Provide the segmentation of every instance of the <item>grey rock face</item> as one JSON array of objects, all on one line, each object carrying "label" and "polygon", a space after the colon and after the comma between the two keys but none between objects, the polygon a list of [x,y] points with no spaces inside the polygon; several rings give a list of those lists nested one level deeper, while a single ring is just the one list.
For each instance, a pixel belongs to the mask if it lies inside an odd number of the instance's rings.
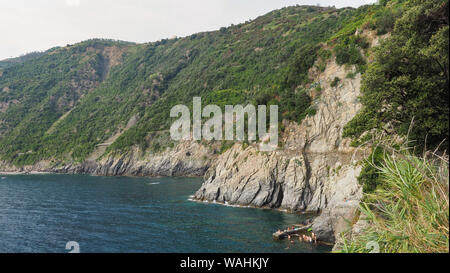
[{"label": "grey rock face", "polygon": [[183,142],[176,146],[175,148],[159,154],[152,154],[145,156],[139,156],[139,151],[132,151],[119,157],[112,157],[96,162],[86,162],[82,165],[67,169],[62,172],[89,173],[96,175],[111,176],[125,175],[136,176],[203,176],[210,165],[210,163],[214,156],[207,148],[195,142]]},{"label": "grey rock face", "polygon": [[203,176],[216,156],[210,149],[192,141],[179,143],[175,148],[156,154],[149,154],[142,156],[139,151],[135,149],[127,153],[116,156],[110,156],[98,161],[92,160],[88,160],[80,164],[73,164],[61,165],[44,161],[34,165],[19,168],[9,165],[4,162],[0,162],[0,170],[8,172],[45,172],[75,174],[89,174],[103,176]]},{"label": "grey rock face", "polygon": [[338,251],[342,250],[344,238],[348,240],[353,240],[364,233],[370,226],[370,222],[362,217],[361,216],[352,227],[345,230],[345,233],[338,237],[336,237],[336,241],[334,246],[333,251]]},{"label": "grey rock face", "polygon": [[[346,79],[347,70],[331,61],[325,71],[316,77],[316,84],[320,84],[322,88],[321,98],[314,102],[317,113],[304,119],[300,125],[285,122],[286,129],[282,137],[284,146],[278,150],[270,153],[259,152],[255,144],[243,150],[241,145],[237,144],[218,158],[207,172],[204,183],[194,196],[198,200],[214,201],[237,205],[286,209],[291,211],[314,212],[322,212],[313,223],[313,230],[320,240],[334,242],[336,237],[348,227],[358,207],[363,192],[356,179],[362,168],[355,163],[362,158],[362,153],[349,146],[350,139],[342,139],[343,127],[354,117],[361,107],[358,101],[360,86],[360,75],[353,79]],[[331,87],[330,83],[335,76],[343,79],[338,87]]]}]

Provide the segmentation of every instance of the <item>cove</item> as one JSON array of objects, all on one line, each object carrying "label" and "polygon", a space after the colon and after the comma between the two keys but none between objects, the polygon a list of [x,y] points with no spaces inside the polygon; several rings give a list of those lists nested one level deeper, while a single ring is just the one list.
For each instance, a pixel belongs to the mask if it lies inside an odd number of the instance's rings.
[{"label": "cove", "polygon": [[274,241],[271,234],[279,228],[286,227],[304,220],[302,216],[271,210],[229,207],[216,204],[207,204],[189,201],[189,197],[201,186],[202,178],[142,178],[120,177],[99,177],[79,175],[17,175],[0,177],[0,252],[65,253],[67,242],[77,242],[82,253],[102,252],[111,253],[228,253],[233,252],[248,253],[327,252],[329,248],[322,246],[313,246],[300,243],[290,244],[286,241]]}]

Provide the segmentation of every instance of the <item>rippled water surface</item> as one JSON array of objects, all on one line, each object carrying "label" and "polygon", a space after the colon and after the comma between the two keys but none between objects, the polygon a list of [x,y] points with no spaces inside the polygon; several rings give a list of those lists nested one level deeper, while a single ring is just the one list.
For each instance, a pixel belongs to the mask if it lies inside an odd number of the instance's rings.
[{"label": "rippled water surface", "polygon": [[301,216],[276,211],[257,209],[228,207],[220,205],[192,202],[187,200],[200,186],[203,180],[191,178],[154,178],[98,177],[69,175],[0,176],[0,252],[67,252],[65,246],[68,241],[75,241],[79,243],[81,252],[318,252],[329,251],[324,247],[316,247],[297,242],[290,244],[285,241],[277,242],[272,239],[272,232],[304,220]]}]

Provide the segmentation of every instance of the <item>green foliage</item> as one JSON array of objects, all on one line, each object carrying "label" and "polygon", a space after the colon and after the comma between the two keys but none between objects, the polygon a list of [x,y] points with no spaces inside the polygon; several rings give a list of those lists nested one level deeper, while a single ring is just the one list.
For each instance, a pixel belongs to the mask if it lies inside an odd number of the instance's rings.
[{"label": "green foliage", "polygon": [[280,110],[284,118],[297,121],[297,122],[301,122],[308,114],[307,110],[310,106],[312,100],[305,89],[301,89],[296,91],[287,90],[282,96],[280,103]]},{"label": "green foliage", "polygon": [[386,11],[386,12],[379,14],[377,14],[375,18],[375,22],[374,26],[377,31],[377,35],[382,35],[392,31],[395,23],[395,15],[394,13],[390,11]]},{"label": "green foliage", "polygon": [[318,70],[322,72],[325,71],[328,60],[332,57],[332,52],[322,47],[320,47],[317,52],[317,56],[316,67]]},{"label": "green foliage", "polygon": [[308,71],[313,65],[316,59],[316,53],[319,47],[310,45],[305,45],[300,48],[295,52],[290,61],[289,65],[289,69],[284,85],[285,89],[294,89],[299,85],[308,83],[309,79],[308,78]]},{"label": "green foliage", "polygon": [[[30,164],[50,153],[57,147],[63,147],[68,143],[66,138],[55,140],[50,139],[46,133],[49,129],[62,115],[70,110],[86,94],[102,81],[105,68],[105,60],[101,53],[106,46],[115,45],[119,47],[128,44],[106,40],[91,40],[66,48],[56,48],[48,51],[44,54],[12,66],[4,70],[0,79],[0,101],[8,105],[6,111],[0,112],[0,136],[5,136],[0,139],[0,147],[3,155],[9,160],[19,165]],[[74,156],[78,156],[80,152],[80,145],[71,147]],[[82,145],[92,148],[96,145],[84,140]],[[67,133],[74,133],[70,129]],[[42,144],[47,141],[47,145]]]},{"label": "green foliage", "polygon": [[351,35],[353,36],[347,36],[341,39],[339,43],[334,47],[334,51],[336,58],[336,62],[340,65],[348,64],[360,66],[365,66],[366,62],[360,51],[366,49],[370,46],[367,41],[364,37]]},{"label": "green foliage", "polygon": [[356,73],[350,72],[346,75],[346,78],[350,79],[354,79],[356,75],[354,74]]},{"label": "green foliage", "polygon": [[359,177],[358,176],[358,181],[363,187],[363,193],[370,193],[374,192],[379,185],[381,185],[380,174],[378,169],[383,161],[384,157],[384,151],[377,146],[369,157],[364,163],[364,165]]},{"label": "green foliage", "polygon": [[221,90],[213,91],[207,94],[206,96],[202,97],[202,104],[205,106],[210,104],[214,104],[220,106],[223,112],[225,108],[225,105],[241,105],[245,106],[248,101],[247,94],[244,92],[231,89],[224,89],[226,90]]},{"label": "green foliage", "polygon": [[228,150],[233,147],[234,143],[233,141],[222,141],[221,146],[219,150],[219,154],[223,154],[224,153]]},{"label": "green foliage", "polygon": [[16,58],[11,58],[3,60],[0,61],[0,69],[5,69],[9,67],[29,61],[42,55],[46,53],[44,52],[31,52]]},{"label": "green foliage", "polygon": [[[387,123],[394,128],[397,133],[405,135],[409,133],[409,137],[415,140],[417,145],[421,146],[436,147],[441,141],[446,140],[442,148],[448,147],[449,131],[449,76],[448,72],[449,52],[448,1],[420,1],[412,0],[407,2],[408,9],[402,17],[396,21],[395,28],[391,37],[384,42],[375,51],[375,60],[369,66],[367,71],[363,77],[362,88],[362,102],[365,108],[346,126],[343,136],[358,137],[364,132],[374,128],[385,130]],[[410,132],[411,120],[415,120]]]},{"label": "green foliage", "polygon": [[341,81],[342,80],[338,77],[335,77],[331,83],[330,84],[331,87],[336,87]]},{"label": "green foliage", "polygon": [[412,155],[405,150],[386,156],[377,167],[381,183],[376,192],[365,196],[366,201],[361,206],[361,218],[369,222],[369,226],[360,233],[352,237],[344,236],[344,243],[340,246],[341,252],[371,252],[369,242],[375,242],[379,247],[380,253],[449,253],[449,186],[448,157],[437,156],[429,152],[422,157]]},{"label": "green foliage", "polygon": [[317,53],[317,56],[321,59],[325,61],[331,58],[332,56],[332,52],[329,50],[325,49],[322,47],[320,47]]},{"label": "green foliage", "polygon": [[317,111],[317,109],[313,107],[309,107],[306,111],[306,115],[308,116],[312,116],[316,115]]}]

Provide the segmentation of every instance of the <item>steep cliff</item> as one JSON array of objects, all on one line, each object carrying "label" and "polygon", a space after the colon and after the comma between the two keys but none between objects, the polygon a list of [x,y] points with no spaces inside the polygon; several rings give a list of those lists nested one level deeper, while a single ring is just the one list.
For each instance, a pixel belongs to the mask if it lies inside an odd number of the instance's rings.
[{"label": "steep cliff", "polygon": [[[268,153],[259,152],[253,145],[243,149],[239,143],[218,158],[205,176],[205,182],[195,195],[195,199],[220,202],[236,205],[276,208],[300,212],[322,212],[321,216],[314,222],[314,230],[322,240],[333,241],[336,233],[343,231],[347,219],[351,221],[362,196],[362,190],[357,180],[361,168],[357,163],[362,157],[363,152],[349,146],[349,139],[342,139],[342,131],[347,122],[355,116],[361,106],[358,100],[360,89],[361,74],[357,74],[354,78],[346,78],[347,74],[355,69],[337,65],[333,60],[327,64],[325,71],[316,76],[314,85],[322,86],[322,93],[315,101],[316,114],[305,118],[301,124],[286,122],[286,128],[283,137],[284,146],[276,151]],[[332,88],[331,83],[336,76],[343,80],[336,86]]]},{"label": "steep cliff", "polygon": [[169,149],[160,153],[144,154],[138,149],[134,149],[125,153],[117,155],[111,155],[104,157],[92,158],[81,163],[72,163],[66,164],[54,161],[41,161],[36,164],[19,167],[9,164],[4,161],[0,161],[0,169],[6,173],[24,173],[43,172],[73,174],[89,174],[103,176],[195,176],[199,177],[205,174],[215,156],[214,151],[196,142],[187,141],[181,143],[172,149]]},{"label": "steep cliff", "polygon": [[[361,74],[356,72],[356,66],[338,66],[334,58],[327,62],[324,70],[320,71],[314,66],[308,73],[313,82],[309,87],[311,95],[316,98],[313,103],[316,113],[305,118],[301,124],[285,121],[285,130],[282,137],[283,146],[276,151],[269,153],[260,152],[252,145],[243,150],[242,145],[236,145],[218,158],[205,176],[205,182],[195,195],[195,199],[220,202],[228,204],[283,209],[295,212],[310,212],[321,213],[313,222],[313,230],[321,240],[334,242],[342,232],[346,230],[354,220],[362,195],[362,189],[357,180],[362,168],[359,163],[364,157],[366,151],[351,147],[350,139],[342,137],[343,128],[361,109],[359,98],[360,94]],[[367,38],[372,48],[387,36],[376,36],[371,30],[358,34]]]},{"label": "steep cliff", "polygon": [[[107,41],[91,41],[56,50],[54,54],[36,58],[33,62],[7,68],[0,77],[0,126],[0,170],[7,172],[28,172],[83,173],[99,175],[168,176],[205,176],[205,182],[195,195],[196,200],[213,201],[237,205],[283,209],[295,212],[320,212],[314,223],[313,229],[322,240],[333,241],[352,219],[362,196],[362,190],[356,179],[362,169],[358,162],[365,152],[350,147],[350,139],[342,138],[343,128],[360,110],[359,96],[361,80],[360,68],[366,64],[370,41],[374,46],[379,38],[369,24],[377,21],[376,13],[384,14],[387,8],[375,5],[352,9],[342,9],[298,6],[275,11],[252,21],[216,31],[140,45]],[[190,105],[193,96],[201,96],[206,102],[223,106],[227,104],[279,104],[284,128],[278,150],[268,153],[258,151],[256,144],[245,145],[237,143],[227,150],[220,148],[221,142],[211,143],[191,141],[176,143],[166,135],[171,122],[169,115],[171,107],[178,104]],[[81,92],[74,100],[61,107],[53,101],[62,101],[72,91],[61,83],[53,92],[48,93],[46,81],[41,82],[38,70],[48,64],[47,57],[58,64],[67,62],[75,56],[76,66],[62,66],[60,70],[79,71],[76,75],[68,75],[64,82]],[[17,79],[28,78],[40,83],[43,104],[32,111],[28,119],[22,119],[12,104],[18,89],[27,99],[31,93],[26,85],[20,89],[16,84]],[[61,81],[56,70],[49,67],[48,81],[55,84]],[[95,78],[95,85],[84,87],[79,85],[86,75]],[[32,75],[23,74],[30,70]]]}]

